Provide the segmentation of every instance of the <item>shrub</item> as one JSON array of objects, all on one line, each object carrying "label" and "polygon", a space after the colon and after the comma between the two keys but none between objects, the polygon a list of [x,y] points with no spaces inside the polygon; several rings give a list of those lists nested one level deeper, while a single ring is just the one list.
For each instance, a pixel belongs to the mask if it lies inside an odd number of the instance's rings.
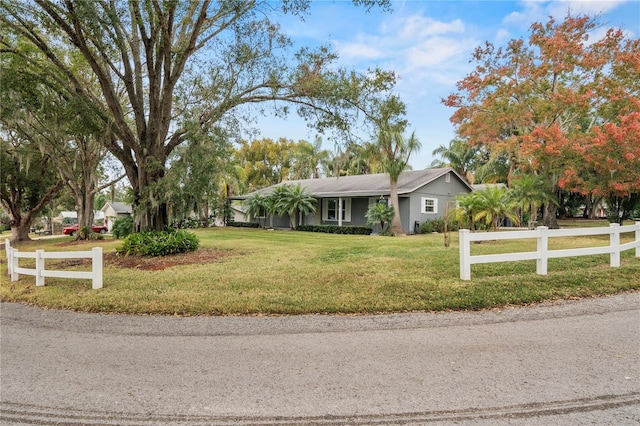
[{"label": "shrub", "polygon": [[229,221],[226,226],[235,227],[240,227],[259,228],[261,224],[257,223],[249,222]]},{"label": "shrub", "polygon": [[[444,227],[445,223],[444,219],[440,218],[425,221],[421,223],[418,232],[421,234],[426,234],[435,232],[440,233],[444,232]],[[453,220],[448,221],[448,231],[457,231],[458,227],[457,223]]]},{"label": "shrub", "polygon": [[369,227],[359,226],[349,226],[327,225],[301,225],[296,229],[300,231],[311,232],[317,232],[338,234],[361,235],[370,235],[373,229]]},{"label": "shrub", "polygon": [[127,236],[133,232],[133,218],[130,216],[127,216],[116,219],[113,225],[112,232],[114,237],[118,239],[123,238]]},{"label": "shrub", "polygon": [[116,248],[117,253],[126,255],[159,256],[189,252],[197,249],[199,245],[199,241],[195,234],[182,230],[168,230],[166,231],[148,231],[130,234],[124,240],[122,245]]}]

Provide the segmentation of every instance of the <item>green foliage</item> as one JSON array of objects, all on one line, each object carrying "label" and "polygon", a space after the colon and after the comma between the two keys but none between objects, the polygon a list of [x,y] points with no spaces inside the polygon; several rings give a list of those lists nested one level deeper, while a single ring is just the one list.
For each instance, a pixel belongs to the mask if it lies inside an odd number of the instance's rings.
[{"label": "green foliage", "polygon": [[76,223],[76,219],[68,217],[64,217],[62,221],[62,223],[64,226],[68,226],[73,225]]},{"label": "green foliage", "polygon": [[[266,215],[269,208],[270,200],[259,192],[255,192],[248,197],[244,200],[243,205],[246,210],[246,214],[253,219],[258,218],[262,219]],[[259,225],[264,226],[264,223]]]},{"label": "green foliage", "polygon": [[251,222],[229,221],[226,226],[233,227],[254,228],[259,228],[261,224],[257,223]]},{"label": "green foliage", "polygon": [[293,180],[314,178],[316,179],[321,177],[321,167],[328,164],[330,156],[330,152],[322,149],[322,140],[319,136],[313,144],[303,140],[298,142],[290,156],[291,165],[289,178]]},{"label": "green foliage", "polygon": [[432,155],[438,155],[443,159],[435,159],[431,164],[432,167],[451,167],[459,174],[464,177],[473,185],[473,171],[481,164],[480,147],[470,145],[467,141],[458,138],[451,140],[448,147],[441,145],[437,148],[433,150]]},{"label": "green foliage", "polygon": [[130,234],[124,240],[122,245],[116,248],[116,253],[127,255],[156,256],[164,256],[174,254],[190,252],[197,249],[199,245],[199,240],[195,234],[182,230],[168,230],[166,231],[148,231]]},{"label": "green foliage", "polygon": [[379,202],[370,206],[365,214],[366,219],[368,224],[380,224],[381,228],[381,233],[385,234],[387,230],[384,225],[387,224],[393,219],[396,211],[385,202]]},{"label": "green foliage", "polygon": [[133,218],[130,216],[125,216],[117,219],[114,222],[112,230],[113,236],[118,239],[124,238],[133,232]]},{"label": "green foliage", "polygon": [[315,212],[315,207],[316,199],[303,188],[299,185],[284,184],[275,188],[274,192],[271,197],[271,204],[275,213],[282,215],[286,213],[290,216],[291,229],[296,229],[298,214],[303,215],[311,212]]},{"label": "green foliage", "polygon": [[295,145],[293,141],[285,138],[280,138],[277,142],[271,139],[265,138],[264,139],[251,141],[250,143],[246,141],[241,141],[241,145],[235,154],[243,170],[246,185],[250,190],[254,190],[274,185],[281,182],[288,177],[291,164],[290,156],[295,149]]},{"label": "green foliage", "polygon": [[[234,126],[245,118],[242,106],[262,104],[256,111],[266,109],[283,118],[293,109],[321,133],[331,129],[342,135],[363,121],[362,117],[370,115],[378,99],[392,90],[396,80],[396,73],[373,69],[360,73],[337,65],[338,55],[326,46],[291,51],[292,44],[278,23],[283,12],[303,16],[311,6],[310,1],[287,1],[271,6],[262,2],[216,2],[206,3],[174,1],[114,2],[42,2],[3,1],[0,19],[3,26],[3,48],[8,52],[18,49],[18,41],[43,54],[34,56],[29,64],[32,69],[56,73],[65,77],[56,79],[70,102],[85,105],[102,125],[119,124],[108,128],[115,133],[103,143],[122,164],[135,191],[136,226],[142,229],[163,229],[169,222],[170,201],[173,195],[162,192],[176,189],[175,185],[165,185],[161,180],[172,178],[166,167],[172,153],[198,131],[207,137],[213,128]],[[200,204],[212,195],[204,175],[197,175],[198,189],[188,197],[197,197]],[[389,0],[353,0],[354,4],[370,9],[373,5],[389,6]],[[134,66],[127,72],[113,72],[113,64],[130,63],[133,57],[144,66]],[[141,27],[161,30],[148,37],[139,37]],[[72,66],[64,58],[75,58],[86,62],[86,67]],[[100,79],[99,89],[90,88],[84,83]],[[171,84],[154,84],[167,76],[171,76]],[[123,87],[128,87],[126,96],[119,96]],[[145,155],[130,155],[131,151]],[[119,144],[109,143],[116,138]],[[207,169],[209,164],[198,164]]]},{"label": "green foliage", "polygon": [[[418,233],[422,234],[437,233],[443,233],[445,230],[445,220],[441,218],[429,220],[421,223],[419,228]],[[447,231],[458,231],[458,225],[454,219],[450,219],[447,225]]]},{"label": "green foliage", "polygon": [[301,225],[296,229],[299,231],[313,232],[324,233],[339,234],[354,235],[371,235],[372,229],[368,227],[356,226],[349,226],[327,225]]},{"label": "green foliage", "polygon": [[475,216],[475,221],[484,220],[487,225],[493,230],[497,230],[504,218],[508,218],[515,223],[519,223],[519,218],[514,212],[516,205],[516,201],[511,197],[511,192],[507,189],[495,186],[476,193],[478,198],[478,210]]}]

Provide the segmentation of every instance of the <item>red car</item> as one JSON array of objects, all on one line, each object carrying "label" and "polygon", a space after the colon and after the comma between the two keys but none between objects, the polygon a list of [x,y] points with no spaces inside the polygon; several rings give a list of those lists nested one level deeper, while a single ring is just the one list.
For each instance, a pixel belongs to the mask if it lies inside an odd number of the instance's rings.
[{"label": "red car", "polygon": [[[78,230],[78,224],[73,225],[68,227],[64,227],[61,232],[65,235],[68,235],[75,236]],[[97,233],[103,234],[107,232],[108,230],[107,226],[101,225],[92,225],[92,232]]]}]

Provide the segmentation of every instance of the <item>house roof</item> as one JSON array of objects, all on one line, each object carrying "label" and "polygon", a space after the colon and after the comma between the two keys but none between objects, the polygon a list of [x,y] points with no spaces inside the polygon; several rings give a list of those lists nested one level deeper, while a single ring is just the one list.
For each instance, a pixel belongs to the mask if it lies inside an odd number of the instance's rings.
[{"label": "house roof", "polygon": [[128,204],[123,202],[108,202],[102,207],[101,211],[105,211],[107,207],[107,206],[111,206],[112,209],[117,213],[132,213],[132,209],[131,205]]},{"label": "house roof", "polygon": [[[361,197],[387,195],[390,193],[390,187],[389,174],[375,174],[361,175],[285,181],[273,186],[253,192],[267,195],[273,192],[274,188],[287,184],[295,186],[299,185],[314,197],[320,198],[343,197]],[[401,195],[410,193],[446,174],[450,173],[455,176],[462,182],[471,189],[467,182],[462,178],[451,168],[437,168],[402,172],[398,180],[398,194]],[[238,199],[245,199],[254,193],[234,198]]]}]

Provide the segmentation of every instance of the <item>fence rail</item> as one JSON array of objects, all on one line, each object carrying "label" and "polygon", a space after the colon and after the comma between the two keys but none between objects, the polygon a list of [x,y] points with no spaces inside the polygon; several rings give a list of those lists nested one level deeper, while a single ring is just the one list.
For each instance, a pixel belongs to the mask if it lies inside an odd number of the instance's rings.
[{"label": "fence rail", "polygon": [[[610,254],[610,267],[620,267],[620,252],[635,248],[635,256],[640,258],[640,221],[632,225],[621,226],[617,224],[612,224],[608,227],[551,230],[541,225],[536,230],[476,233],[472,233],[468,230],[464,229],[459,230],[460,260],[460,280],[471,280],[471,265],[475,264],[529,260],[536,260],[536,271],[538,275],[547,275],[548,259],[553,258],[580,256],[599,254]],[[520,239],[533,239],[537,239],[537,250],[533,252],[522,252],[486,255],[476,255],[472,256],[470,252],[471,242],[476,241]],[[561,237],[590,236],[593,235],[610,235],[609,245],[605,246],[555,250],[548,250],[548,238]],[[620,244],[620,234],[635,232],[635,241]]]},{"label": "fence rail", "polygon": [[[36,286],[45,286],[45,277],[80,279],[88,279],[92,280],[92,289],[98,289],[103,287],[103,253],[101,247],[94,248],[90,251],[60,252],[46,252],[43,250],[37,250],[34,252],[21,252],[17,249],[10,246],[9,240],[5,240],[5,248],[8,266],[8,273],[11,277],[11,281],[17,281],[20,274],[36,276]],[[45,268],[45,259],[77,259],[80,258],[88,258],[92,259],[92,271],[76,271],[50,270]],[[35,259],[35,268],[25,268],[19,266],[19,258],[28,258]]]}]

